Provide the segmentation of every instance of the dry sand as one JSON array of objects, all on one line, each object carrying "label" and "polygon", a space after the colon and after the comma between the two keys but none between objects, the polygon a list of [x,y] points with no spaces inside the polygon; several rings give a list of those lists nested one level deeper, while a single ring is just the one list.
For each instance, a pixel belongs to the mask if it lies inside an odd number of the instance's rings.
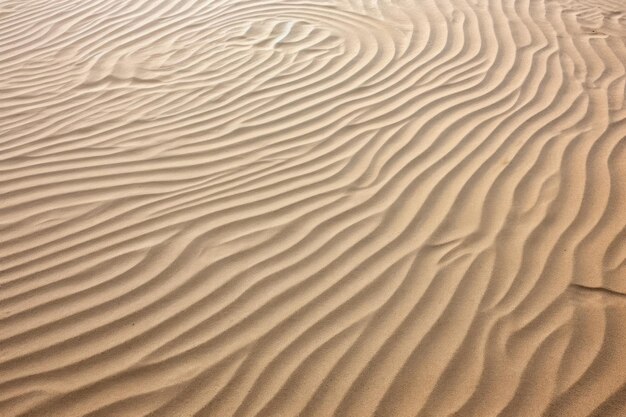
[{"label": "dry sand", "polygon": [[611,0],[0,0],[0,417],[11,416],[194,416],[237,417],[626,416],[626,2]]}]

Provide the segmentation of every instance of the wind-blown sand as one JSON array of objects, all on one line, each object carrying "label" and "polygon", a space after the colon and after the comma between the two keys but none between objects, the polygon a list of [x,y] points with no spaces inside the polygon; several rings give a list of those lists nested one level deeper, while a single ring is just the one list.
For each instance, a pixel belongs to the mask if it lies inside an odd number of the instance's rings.
[{"label": "wind-blown sand", "polygon": [[0,416],[400,417],[405,416],[626,416],[626,4],[621,0],[137,0],[0,0]]}]

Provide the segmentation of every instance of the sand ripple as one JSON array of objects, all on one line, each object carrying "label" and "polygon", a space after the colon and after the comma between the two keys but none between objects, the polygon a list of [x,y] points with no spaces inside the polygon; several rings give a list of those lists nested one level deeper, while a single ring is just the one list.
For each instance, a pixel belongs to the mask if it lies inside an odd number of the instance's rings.
[{"label": "sand ripple", "polygon": [[625,416],[626,410],[626,6],[621,0],[252,0],[88,0],[1,0],[0,11],[0,416],[310,416]]}]

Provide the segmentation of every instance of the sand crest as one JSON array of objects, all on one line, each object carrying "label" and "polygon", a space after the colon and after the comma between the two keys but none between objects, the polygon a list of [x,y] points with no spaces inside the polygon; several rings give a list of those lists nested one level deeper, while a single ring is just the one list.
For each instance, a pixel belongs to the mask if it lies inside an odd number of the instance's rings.
[{"label": "sand crest", "polygon": [[569,416],[626,416],[626,3],[619,0],[0,0],[0,416],[414,417]]}]

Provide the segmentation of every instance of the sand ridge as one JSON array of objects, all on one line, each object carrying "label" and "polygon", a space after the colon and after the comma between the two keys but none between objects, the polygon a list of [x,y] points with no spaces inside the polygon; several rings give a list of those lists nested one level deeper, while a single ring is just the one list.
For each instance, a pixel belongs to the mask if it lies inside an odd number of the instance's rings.
[{"label": "sand ridge", "polygon": [[225,416],[389,417],[412,416],[625,416],[626,410],[626,6],[619,0],[228,0],[84,1],[0,0],[0,416]]}]

